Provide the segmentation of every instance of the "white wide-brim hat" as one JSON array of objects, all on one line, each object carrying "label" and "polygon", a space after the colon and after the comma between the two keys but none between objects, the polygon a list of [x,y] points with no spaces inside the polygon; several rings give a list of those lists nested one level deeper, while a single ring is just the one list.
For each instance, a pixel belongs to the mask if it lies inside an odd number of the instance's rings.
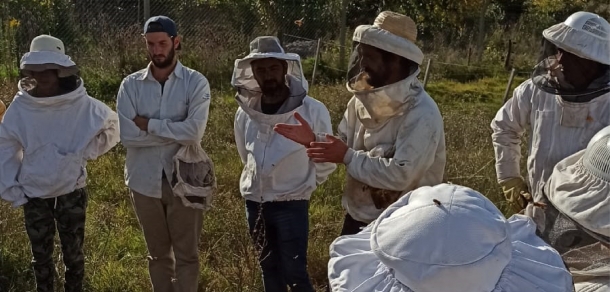
[{"label": "white wide-brim hat", "polygon": [[579,11],[569,16],[564,22],[551,26],[543,31],[543,37],[558,47],[573,54],[582,58],[592,60],[605,65],[610,65],[610,25],[607,20],[594,13]]},{"label": "white wide-brim hat", "polygon": [[422,187],[405,195],[383,212],[378,219],[358,234],[339,237],[330,247],[329,278],[332,291],[393,292],[517,292],[531,291],[568,292],[573,291],[571,276],[558,253],[535,234],[535,224],[528,217],[516,215],[507,220],[492,202],[479,193],[469,188],[450,184],[442,184],[432,187]]},{"label": "white wide-brim hat", "polygon": [[30,76],[32,72],[39,72],[51,69],[58,71],[58,77],[66,77],[74,75],[78,73],[78,68],[68,55],[65,54],[65,48],[63,43],[60,39],[47,35],[40,35],[33,39],[30,46],[30,51],[23,55],[20,62],[20,68],[23,74],[27,76]]}]

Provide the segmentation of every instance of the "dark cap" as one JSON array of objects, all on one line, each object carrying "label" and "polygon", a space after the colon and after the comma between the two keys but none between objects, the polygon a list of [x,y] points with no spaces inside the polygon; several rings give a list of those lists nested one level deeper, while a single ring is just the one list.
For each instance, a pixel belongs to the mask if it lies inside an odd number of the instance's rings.
[{"label": "dark cap", "polygon": [[153,16],[147,20],[144,26],[144,34],[148,33],[157,32],[163,32],[167,33],[171,37],[175,37],[178,35],[176,25],[173,20],[166,16]]}]

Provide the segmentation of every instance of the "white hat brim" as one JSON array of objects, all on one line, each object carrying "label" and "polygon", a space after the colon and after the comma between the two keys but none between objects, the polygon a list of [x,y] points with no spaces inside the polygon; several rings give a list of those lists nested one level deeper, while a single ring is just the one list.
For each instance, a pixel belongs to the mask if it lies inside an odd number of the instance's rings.
[{"label": "white hat brim", "polygon": [[549,200],[558,211],[567,216],[583,227],[595,233],[610,237],[610,197],[608,194],[610,183],[592,174],[585,169],[582,159],[586,150],[582,150],[574,154],[565,158],[556,165],[549,179],[545,192]]},{"label": "white hat brim", "polygon": [[610,42],[579,31],[572,28],[563,23],[559,23],[548,28],[543,31],[543,37],[558,47],[579,57],[597,62],[606,65],[610,65]]},{"label": "white hat brim", "polygon": [[49,69],[55,69],[59,71],[60,77],[65,77],[73,75],[78,72],[78,68],[68,55],[50,51],[35,51],[33,52],[29,52],[23,55],[20,62],[20,69],[24,71],[27,75],[29,71],[43,71]]},{"label": "white hat brim", "polygon": [[[534,223],[530,218],[520,215],[513,215],[508,221],[510,228],[513,251],[511,260],[502,273],[499,279],[489,279],[496,282],[496,286],[493,292],[511,292],[534,291],[559,292],[572,292],[571,276],[567,270],[559,254],[535,234],[536,228]],[[371,236],[372,229],[370,225],[358,234],[339,237],[330,245],[330,260],[328,266],[328,273],[331,290],[336,291],[368,292],[372,291],[383,292],[413,292],[413,290],[398,281],[393,271],[382,263],[371,248]],[[443,291],[462,292],[472,292],[470,291],[454,291],[452,286]],[[433,242],[429,248],[434,248]]]}]

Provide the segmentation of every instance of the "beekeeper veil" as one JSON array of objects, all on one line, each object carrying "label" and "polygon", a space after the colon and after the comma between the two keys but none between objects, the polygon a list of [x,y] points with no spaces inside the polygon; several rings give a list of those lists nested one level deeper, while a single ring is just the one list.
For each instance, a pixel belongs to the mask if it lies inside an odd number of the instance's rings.
[{"label": "beekeeper veil", "polygon": [[78,86],[82,85],[82,80],[78,77],[79,69],[72,59],[65,52],[65,47],[63,42],[59,39],[52,36],[43,34],[36,37],[32,40],[30,47],[30,51],[23,55],[20,62],[20,71],[24,78],[23,78],[19,86],[26,90],[33,88],[36,84],[31,75],[35,72],[40,72],[48,70],[56,70],[59,80],[59,86],[67,92],[75,90]]},{"label": "beekeeper veil", "polygon": [[299,54],[286,53],[282,47],[278,38],[273,36],[261,36],[253,40],[250,44],[250,52],[246,57],[236,60],[231,84],[237,90],[239,95],[248,99],[259,97],[262,95],[262,91],[254,76],[252,68],[252,62],[261,59],[272,58],[285,61],[287,65],[287,72],[285,80],[286,84],[291,88],[291,95],[299,95],[306,96],[308,89],[308,83],[304,75]]},{"label": "beekeeper veil", "polygon": [[20,68],[22,73],[26,76],[31,76],[32,72],[38,72],[52,69],[57,71],[60,78],[71,76],[78,73],[78,67],[65,52],[65,48],[63,43],[60,39],[47,35],[40,35],[33,39],[30,46],[30,51],[23,55],[20,62]]},{"label": "beekeeper veil", "polygon": [[410,65],[404,70],[409,70],[409,75],[417,75],[419,67],[423,61],[424,55],[420,48],[416,45],[417,31],[417,27],[414,21],[408,16],[389,11],[383,11],[377,17],[372,25],[361,25],[357,27],[353,35],[353,39],[354,45],[348,70],[348,90],[354,90],[358,91],[370,89],[362,86],[358,83],[364,78],[368,78],[365,66],[363,60],[364,56],[359,55],[359,45],[364,44],[374,47],[386,53],[390,53],[401,57],[409,61],[404,63]]},{"label": "beekeeper veil", "polygon": [[372,292],[437,292],[441,291],[462,292],[515,292],[528,291],[571,292],[571,278],[558,254],[535,235],[535,228],[530,219],[521,215],[515,215],[507,220],[492,202],[480,193],[467,187],[447,184],[440,184],[430,187],[422,187],[406,194],[385,210],[377,219],[358,234],[338,237],[330,246],[329,281],[333,291]]},{"label": "beekeeper veil", "polygon": [[[606,127],[596,134],[591,140],[586,148],[566,158],[557,164],[545,188],[542,203],[546,205],[542,208],[529,205],[526,210],[526,214],[533,217],[537,224],[540,237],[547,242],[560,253],[570,269],[577,286],[589,281],[591,285],[596,286],[590,279],[601,279],[610,285],[610,148],[610,127]],[[593,289],[581,291],[599,291]]]},{"label": "beekeeper veil", "polygon": [[564,22],[554,25],[543,31],[543,39],[539,59],[532,76],[535,86],[548,93],[560,95],[569,101],[586,101],[610,91],[610,31],[610,24],[603,18],[595,14],[587,12],[576,12],[567,18]]}]

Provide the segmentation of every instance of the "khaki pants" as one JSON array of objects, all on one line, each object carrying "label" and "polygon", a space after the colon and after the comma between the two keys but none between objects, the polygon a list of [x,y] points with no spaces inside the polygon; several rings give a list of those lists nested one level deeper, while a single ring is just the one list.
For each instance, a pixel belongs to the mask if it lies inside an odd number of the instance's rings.
[{"label": "khaki pants", "polygon": [[133,205],[145,238],[149,254],[149,273],[154,292],[197,292],[199,270],[198,251],[199,238],[202,230],[203,218],[203,210],[185,207],[179,197],[174,196],[170,186],[164,177],[162,187],[162,198],[160,199],[145,196],[132,190],[131,195]]}]

